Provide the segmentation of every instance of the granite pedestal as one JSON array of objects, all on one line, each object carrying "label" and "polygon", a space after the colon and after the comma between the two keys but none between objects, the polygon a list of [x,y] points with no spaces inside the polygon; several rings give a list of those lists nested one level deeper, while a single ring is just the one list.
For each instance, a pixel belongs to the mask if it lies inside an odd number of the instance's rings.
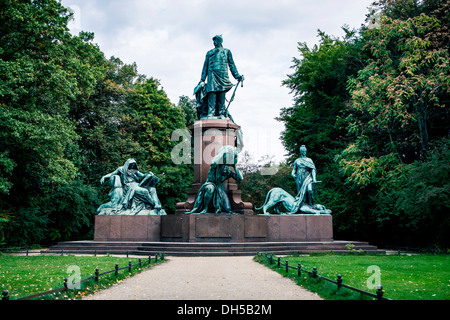
[{"label": "granite pedestal", "polygon": [[[216,119],[200,120],[189,127],[192,136],[194,140],[194,180],[188,193],[187,201],[176,203],[176,214],[183,214],[192,210],[200,187],[207,181],[208,173],[210,166],[212,160],[222,146],[229,145],[236,147],[236,138],[237,132],[241,128],[230,120]],[[253,204],[242,201],[241,193],[234,179],[228,179],[225,183],[225,190],[229,198],[232,211],[237,213],[246,214],[253,214]]]},{"label": "granite pedestal", "polygon": [[271,242],[302,241],[333,241],[332,215],[309,215],[305,214],[295,215],[236,215],[228,214],[208,215],[190,214],[188,215],[144,216],[96,216],[94,241],[150,241],[173,242]]}]

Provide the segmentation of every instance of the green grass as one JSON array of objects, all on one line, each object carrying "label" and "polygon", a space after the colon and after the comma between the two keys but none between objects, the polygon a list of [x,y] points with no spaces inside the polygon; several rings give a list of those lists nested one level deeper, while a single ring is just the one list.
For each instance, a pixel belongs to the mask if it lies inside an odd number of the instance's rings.
[{"label": "green grass", "polygon": [[317,268],[318,274],[336,280],[338,274],[342,275],[343,283],[368,292],[376,293],[376,289],[368,289],[369,285],[373,284],[370,277],[375,273],[367,273],[369,266],[379,266],[381,283],[384,292],[383,296],[395,300],[450,300],[450,270],[449,265],[450,255],[366,255],[344,254],[328,254],[324,255],[295,256],[281,257],[281,268],[278,269],[276,258],[273,264],[269,265],[267,260],[257,256],[255,260],[266,265],[283,275],[288,276],[302,286],[317,293],[326,299],[372,299],[370,296],[365,296],[345,288],[336,291],[336,285],[327,281],[313,279],[304,272],[299,280],[297,276],[297,270],[291,269],[287,275],[283,265],[287,259],[289,265],[297,267],[298,263],[302,263],[302,269],[312,271],[313,267]]},{"label": "green grass", "polygon": [[[139,258],[116,257],[106,256],[74,256],[70,255],[64,256],[15,256],[4,254],[0,254],[0,274],[1,292],[8,289],[10,298],[12,300],[55,289],[60,288],[64,286],[64,278],[69,278],[75,275],[74,271],[69,270],[69,266],[74,266],[79,267],[81,280],[93,276],[97,267],[100,273],[114,269],[117,262],[120,268],[128,266],[128,261],[131,260],[133,265],[137,263]],[[98,284],[91,280],[82,283],[80,289],[69,290],[68,295],[64,292],[44,296],[35,299],[78,299],[85,295],[90,294],[119,282],[145,269],[155,265],[153,256],[151,264],[145,263],[141,269],[137,266],[132,268],[131,275],[128,271],[128,269],[120,270],[116,278],[114,272],[106,275],[100,276]],[[149,257],[141,257],[142,261]]]}]

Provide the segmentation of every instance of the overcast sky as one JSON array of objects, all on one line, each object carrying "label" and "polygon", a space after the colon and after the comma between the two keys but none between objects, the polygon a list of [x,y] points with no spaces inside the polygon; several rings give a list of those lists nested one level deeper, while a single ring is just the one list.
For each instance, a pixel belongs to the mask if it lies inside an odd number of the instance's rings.
[{"label": "overcast sky", "polygon": [[[61,0],[64,6],[71,7],[75,14],[75,19],[70,25],[72,33],[76,34],[80,31],[95,32],[95,41],[107,57],[116,56],[126,63],[136,62],[139,73],[158,79],[173,104],[177,104],[180,96],[184,95],[194,99],[193,90],[199,81],[206,52],[213,48],[212,37],[220,33],[224,39],[223,46],[231,50],[239,73],[245,76],[244,88],[238,87],[234,102],[230,105],[230,112],[236,123],[243,128],[245,148],[256,160],[265,155],[275,156],[276,161],[282,160],[286,153],[279,138],[284,125],[274,119],[279,116],[281,108],[291,106],[293,97],[289,89],[280,84],[291,73],[292,59],[298,57],[297,42],[306,42],[310,47],[318,42],[317,29],[338,37],[344,36],[341,26],[347,25],[351,28],[358,28],[364,23],[368,8],[373,0],[128,0]],[[232,97],[229,91],[227,98]]]}]

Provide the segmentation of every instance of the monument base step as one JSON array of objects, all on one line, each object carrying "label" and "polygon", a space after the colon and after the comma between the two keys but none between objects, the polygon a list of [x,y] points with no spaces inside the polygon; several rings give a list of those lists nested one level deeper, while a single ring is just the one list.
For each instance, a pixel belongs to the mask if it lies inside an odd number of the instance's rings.
[{"label": "monument base step", "polygon": [[232,242],[228,243],[218,242],[133,242],[97,241],[68,241],[66,242],[60,242],[46,250],[41,251],[42,253],[57,254],[106,254],[153,255],[164,252],[166,256],[253,256],[260,252],[265,252],[278,255],[299,254],[306,254],[320,252],[349,253],[348,244],[352,245],[352,250],[368,253],[384,254],[385,250],[379,250],[376,246],[370,245],[366,242],[356,241],[339,241],[295,242]]}]

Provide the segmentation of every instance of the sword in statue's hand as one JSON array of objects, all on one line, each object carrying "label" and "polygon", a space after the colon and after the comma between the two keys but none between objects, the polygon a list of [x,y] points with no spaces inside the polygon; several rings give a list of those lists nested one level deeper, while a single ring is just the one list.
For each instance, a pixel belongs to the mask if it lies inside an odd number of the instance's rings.
[{"label": "sword in statue's hand", "polygon": [[235,87],[233,94],[231,98],[225,111],[226,111],[227,114],[228,112],[228,110],[231,103],[234,99],[237,88],[239,85],[239,83],[241,83],[241,87],[243,87],[244,76],[242,75]]}]

